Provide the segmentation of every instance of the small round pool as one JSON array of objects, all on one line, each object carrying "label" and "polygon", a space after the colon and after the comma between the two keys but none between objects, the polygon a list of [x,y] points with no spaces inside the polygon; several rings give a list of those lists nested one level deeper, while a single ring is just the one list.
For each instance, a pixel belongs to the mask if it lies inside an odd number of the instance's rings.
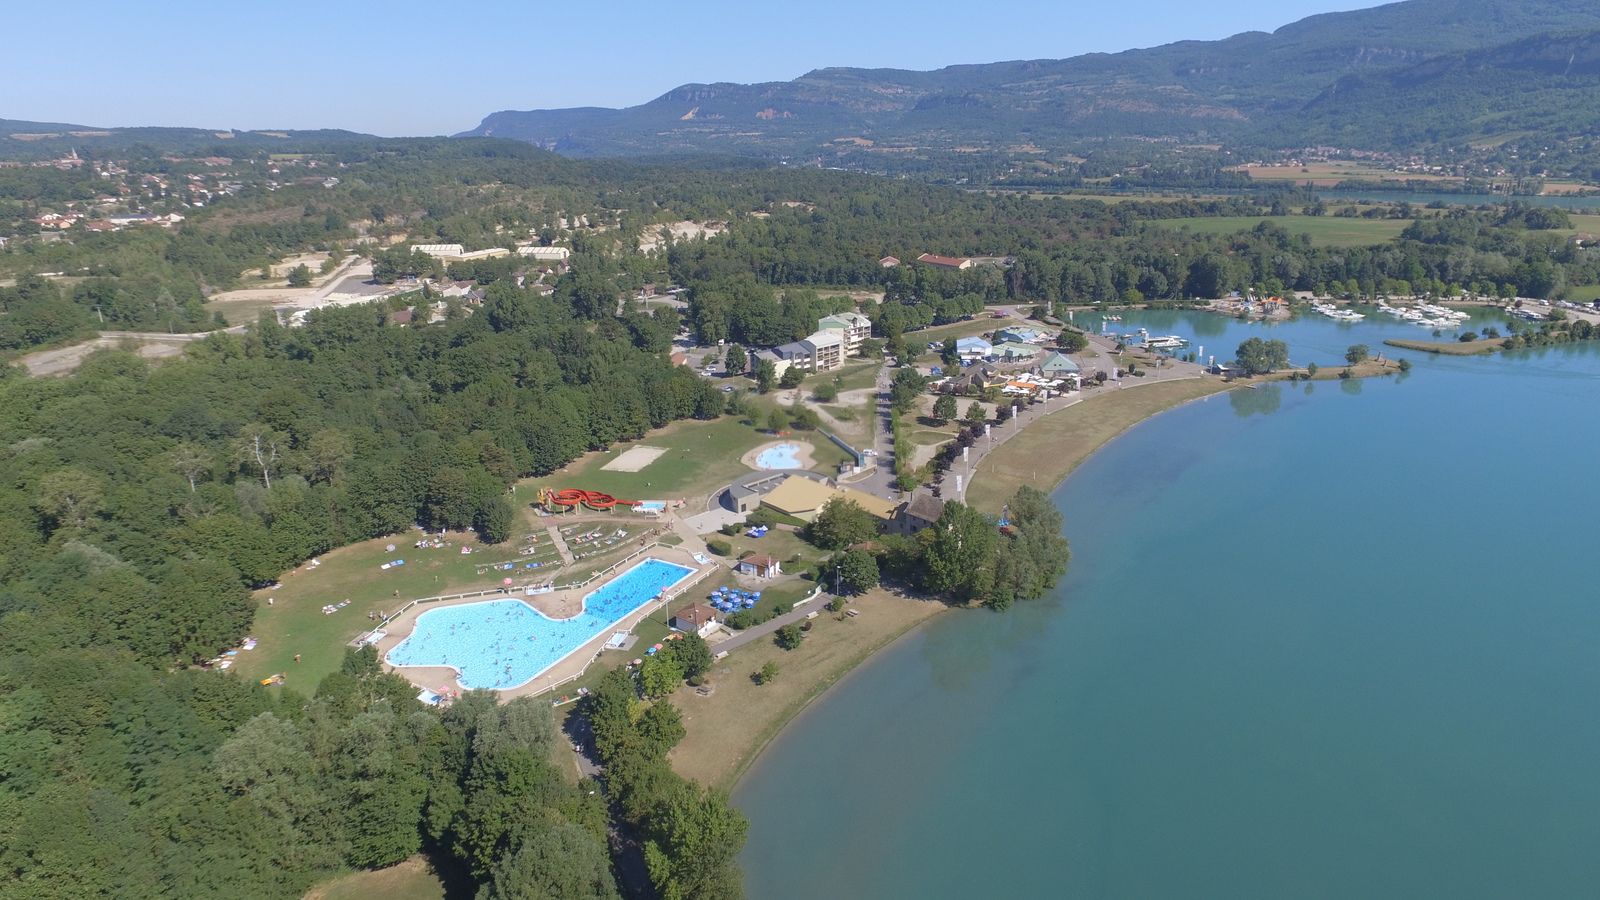
[{"label": "small round pool", "polygon": [[756,466],[761,469],[789,469],[802,468],[798,458],[801,447],[794,443],[784,443],[766,449],[760,452],[756,458]]}]

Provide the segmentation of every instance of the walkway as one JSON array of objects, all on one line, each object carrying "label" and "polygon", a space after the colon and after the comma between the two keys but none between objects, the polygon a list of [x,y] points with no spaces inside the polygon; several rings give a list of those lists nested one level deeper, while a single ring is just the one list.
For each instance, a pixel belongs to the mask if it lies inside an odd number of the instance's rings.
[{"label": "walkway", "polygon": [[814,599],[803,604],[792,611],[758,625],[741,631],[732,637],[713,646],[713,651],[718,654],[734,650],[773,633],[783,626],[804,620],[810,613],[822,610],[834,598],[824,591]]},{"label": "walkway", "polygon": [[575,558],[568,547],[562,535],[555,524],[548,524],[547,529],[562,560],[564,566],[571,566],[575,562]]}]

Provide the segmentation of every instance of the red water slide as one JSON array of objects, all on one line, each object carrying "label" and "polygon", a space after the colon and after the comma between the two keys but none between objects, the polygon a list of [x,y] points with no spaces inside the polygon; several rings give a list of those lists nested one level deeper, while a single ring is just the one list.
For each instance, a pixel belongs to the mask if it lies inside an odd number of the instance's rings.
[{"label": "red water slide", "polygon": [[551,498],[552,502],[565,507],[573,507],[580,503],[592,509],[599,510],[610,509],[617,505],[634,506],[638,505],[641,501],[633,501],[619,500],[610,495],[599,492],[576,489],[562,489],[552,493]]}]

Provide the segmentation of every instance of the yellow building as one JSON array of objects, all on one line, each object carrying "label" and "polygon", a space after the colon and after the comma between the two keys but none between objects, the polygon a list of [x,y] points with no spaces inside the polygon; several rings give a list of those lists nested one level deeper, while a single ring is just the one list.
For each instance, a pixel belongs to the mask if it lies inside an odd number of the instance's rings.
[{"label": "yellow building", "polygon": [[836,488],[816,480],[793,474],[776,488],[762,498],[762,505],[777,512],[810,522],[814,520],[827,503],[837,498],[848,499],[884,522],[891,521],[898,507],[897,503],[849,488]]}]

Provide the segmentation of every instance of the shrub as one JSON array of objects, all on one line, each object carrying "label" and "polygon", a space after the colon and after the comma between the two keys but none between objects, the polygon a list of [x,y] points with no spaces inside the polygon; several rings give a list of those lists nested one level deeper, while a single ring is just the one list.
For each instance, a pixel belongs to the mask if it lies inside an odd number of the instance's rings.
[{"label": "shrub", "polygon": [[732,554],[733,548],[730,542],[718,539],[714,539],[707,542],[707,547],[710,552],[717,555],[726,557]]},{"label": "shrub", "polygon": [[770,682],[775,679],[779,671],[778,665],[773,662],[768,662],[757,672],[752,674],[752,679],[758,684],[765,684]]},{"label": "shrub", "polygon": [[774,636],[775,643],[782,649],[791,650],[798,648],[806,637],[798,624],[790,624],[777,629]]}]

